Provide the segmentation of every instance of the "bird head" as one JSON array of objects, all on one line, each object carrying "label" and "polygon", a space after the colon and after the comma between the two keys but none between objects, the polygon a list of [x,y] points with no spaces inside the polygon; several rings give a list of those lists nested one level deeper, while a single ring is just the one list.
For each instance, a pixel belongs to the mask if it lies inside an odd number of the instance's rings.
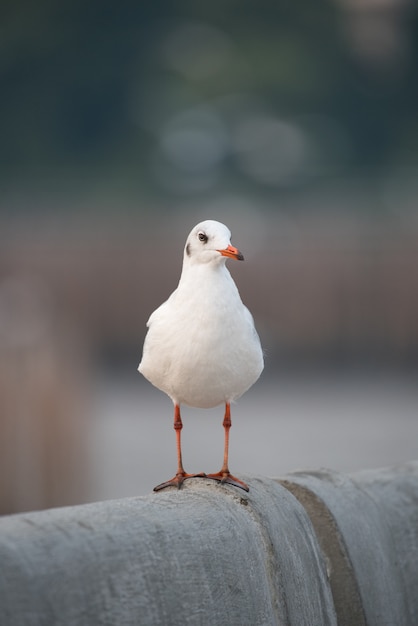
[{"label": "bird head", "polygon": [[186,242],[184,254],[184,259],[190,263],[216,263],[225,262],[228,257],[238,260],[244,260],[242,253],[236,248],[231,245],[231,233],[225,225],[217,221],[211,220],[207,220],[200,223],[193,228],[188,237]]}]

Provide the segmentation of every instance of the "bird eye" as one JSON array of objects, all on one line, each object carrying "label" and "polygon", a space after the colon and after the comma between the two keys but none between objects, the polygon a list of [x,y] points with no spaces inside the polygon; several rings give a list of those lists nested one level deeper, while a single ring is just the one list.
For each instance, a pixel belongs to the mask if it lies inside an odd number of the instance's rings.
[{"label": "bird eye", "polygon": [[207,243],[208,240],[208,236],[203,232],[199,232],[198,235],[198,239],[203,243]]}]

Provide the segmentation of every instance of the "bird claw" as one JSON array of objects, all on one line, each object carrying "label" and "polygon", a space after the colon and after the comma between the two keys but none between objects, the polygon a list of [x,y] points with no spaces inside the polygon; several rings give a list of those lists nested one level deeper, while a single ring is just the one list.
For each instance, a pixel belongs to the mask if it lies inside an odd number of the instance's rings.
[{"label": "bird claw", "polygon": [[206,478],[212,479],[217,481],[223,484],[229,484],[242,489],[248,492],[249,488],[247,484],[234,476],[230,474],[230,472],[221,471],[216,473],[206,475]]},{"label": "bird claw", "polygon": [[186,479],[198,477],[206,477],[205,473],[192,474],[188,474],[184,472],[182,473],[179,472],[171,479],[154,487],[153,491],[157,492],[158,491],[167,488],[165,487],[176,486],[179,490]]}]

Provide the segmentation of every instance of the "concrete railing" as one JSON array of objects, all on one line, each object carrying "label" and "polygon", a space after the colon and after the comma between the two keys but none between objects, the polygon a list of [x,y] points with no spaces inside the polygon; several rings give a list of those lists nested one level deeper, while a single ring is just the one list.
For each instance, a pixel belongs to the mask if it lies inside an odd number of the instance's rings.
[{"label": "concrete railing", "polygon": [[0,626],[53,625],[172,625],[247,626],[294,625],[411,626],[418,623],[418,461],[395,468],[360,472],[349,476],[326,471],[289,474],[282,480],[246,476],[250,493],[204,479],[192,479],[179,491],[172,489],[149,496],[10,516],[0,519]]}]

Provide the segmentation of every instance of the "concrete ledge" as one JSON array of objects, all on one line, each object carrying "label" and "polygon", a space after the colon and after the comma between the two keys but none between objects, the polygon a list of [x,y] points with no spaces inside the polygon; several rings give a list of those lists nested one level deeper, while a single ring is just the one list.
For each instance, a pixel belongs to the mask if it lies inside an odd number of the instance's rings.
[{"label": "concrete ledge", "polygon": [[350,477],[324,471],[289,475],[280,482],[265,478],[243,477],[250,485],[250,494],[203,479],[189,480],[181,491],[169,490],[144,497],[11,516],[0,519],[0,625],[138,625],[290,625],[323,626],[340,624],[399,625],[417,623],[418,599],[416,592],[418,577],[418,462],[397,468],[363,473]]},{"label": "concrete ledge", "polygon": [[293,473],[280,482],[294,494],[308,512],[328,564],[330,579],[339,625],[373,626],[390,625],[397,626],[418,624],[418,461],[392,468],[364,471],[349,476],[327,471],[304,473]]}]

